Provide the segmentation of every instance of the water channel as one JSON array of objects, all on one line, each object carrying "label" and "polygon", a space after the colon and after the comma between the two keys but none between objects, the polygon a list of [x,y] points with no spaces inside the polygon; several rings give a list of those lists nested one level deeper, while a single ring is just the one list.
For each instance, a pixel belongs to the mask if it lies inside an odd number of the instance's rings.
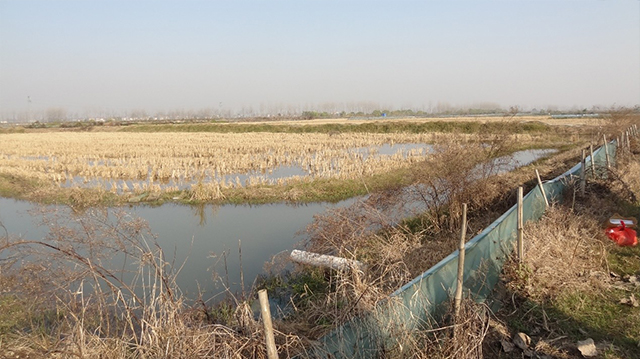
[{"label": "water channel", "polygon": [[[255,278],[264,271],[264,266],[276,253],[287,253],[306,238],[302,232],[313,220],[314,215],[321,214],[331,207],[348,205],[356,200],[352,199],[335,204],[317,203],[302,205],[276,204],[253,206],[241,205],[205,206],[195,207],[173,204],[167,204],[157,207],[138,205],[122,208],[133,216],[138,216],[147,221],[152,232],[157,234],[157,242],[162,247],[167,258],[175,258],[176,267],[185,262],[177,277],[177,283],[187,297],[194,298],[200,289],[204,298],[209,298],[223,291],[222,282],[228,282],[233,291],[241,288],[241,272],[243,276],[246,288],[250,288]],[[46,226],[37,225],[42,220],[36,210],[38,206],[29,202],[0,198],[0,219],[11,236],[37,240],[45,238],[49,230]],[[510,168],[501,168],[501,171],[511,170],[553,153],[555,150],[529,150],[514,153]],[[226,268],[220,258],[226,252]],[[239,241],[241,241],[242,265],[240,264]],[[215,272],[222,277],[217,281],[213,281]],[[61,212],[71,215],[64,207]]]}]

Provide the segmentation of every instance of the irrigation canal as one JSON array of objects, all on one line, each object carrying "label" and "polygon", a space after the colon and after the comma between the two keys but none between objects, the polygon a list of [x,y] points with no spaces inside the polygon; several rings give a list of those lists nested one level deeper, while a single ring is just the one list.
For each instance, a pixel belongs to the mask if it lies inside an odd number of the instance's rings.
[{"label": "irrigation canal", "polygon": [[[314,215],[322,213],[333,206],[344,206],[354,203],[353,199],[335,204],[317,203],[302,205],[275,204],[252,206],[241,205],[205,206],[194,207],[172,204],[166,204],[158,207],[134,206],[122,208],[132,216],[137,216],[147,221],[151,231],[157,235],[157,243],[163,248],[166,258],[177,267],[182,267],[177,276],[177,283],[186,296],[195,299],[200,290],[205,300],[222,292],[227,279],[233,292],[241,289],[241,272],[244,279],[244,285],[248,289],[259,274],[264,273],[264,267],[276,254],[286,253],[299,246],[305,237],[302,231],[312,222]],[[0,197],[0,220],[12,237],[36,240],[43,240],[47,235],[49,228],[38,224],[43,221],[37,204]],[[500,168],[501,171],[511,170],[553,153],[553,150],[529,150],[514,153],[510,168]],[[69,208],[56,208],[58,215],[73,216]],[[239,243],[241,241],[242,259],[240,264]],[[114,262],[114,269],[123,264]],[[226,268],[224,262],[223,253],[226,253]],[[214,281],[216,272],[220,279]]]}]

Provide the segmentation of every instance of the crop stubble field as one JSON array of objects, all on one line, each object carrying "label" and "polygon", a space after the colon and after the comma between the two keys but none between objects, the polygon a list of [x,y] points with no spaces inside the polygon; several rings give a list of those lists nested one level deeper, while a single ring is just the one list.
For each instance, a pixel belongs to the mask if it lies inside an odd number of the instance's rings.
[{"label": "crop stubble field", "polygon": [[[433,138],[427,134],[378,134],[356,133],[345,134],[295,133],[200,133],[45,132],[24,134],[4,134],[0,143],[0,173],[52,182],[60,186],[96,186],[118,193],[137,193],[145,191],[176,191],[198,185],[208,187],[215,199],[221,189],[260,185],[279,185],[299,181],[309,181],[316,178],[352,179],[400,167],[424,158],[427,152],[425,148],[417,148],[389,155],[376,154],[376,146],[399,143],[424,144]],[[265,176],[280,168],[298,168],[299,175],[273,177]]]},{"label": "crop stubble field", "polygon": [[[236,123],[137,124],[122,126],[91,126],[84,128],[56,128],[12,129],[0,134],[0,191],[3,195],[32,200],[56,201],[69,196],[69,190],[86,194],[88,189],[102,201],[114,203],[144,195],[151,195],[144,201],[177,200],[189,202],[226,201],[236,203],[250,202],[339,200],[368,192],[371,186],[385,187],[401,178],[401,170],[429,157],[428,144],[450,140],[478,142],[498,133],[524,149],[561,140],[566,143],[565,131],[572,138],[581,125],[598,126],[602,119],[571,119],[555,120],[545,116],[513,118],[501,117],[465,117],[441,119],[418,118],[377,121],[353,119],[328,119],[296,121],[255,121]],[[407,144],[407,148],[379,153],[380,147]],[[382,175],[387,178],[368,181],[374,177]],[[40,194],[32,194],[35,187]]]},{"label": "crop stubble field", "polygon": [[[487,136],[433,133],[303,133],[251,132],[242,133],[196,132],[122,132],[114,127],[104,131],[83,132],[37,131],[26,133],[0,134],[0,185],[4,175],[66,186],[69,179],[80,179],[79,185],[96,185],[110,191],[116,182],[116,192],[142,192],[189,185],[204,186],[203,182],[216,189],[272,185],[263,183],[228,181],[225,176],[233,176],[237,173],[255,173],[254,178],[284,166],[297,166],[309,172],[307,176],[289,180],[308,183],[315,186],[325,178],[344,179],[361,178],[410,166],[425,158],[439,158],[421,151],[395,156],[379,156],[359,149],[394,143],[445,143],[449,140],[462,148],[472,141],[481,153]],[[362,244],[362,258],[376,264],[376,271],[358,278],[332,277],[337,283],[335,293],[327,285],[326,302],[321,295],[324,287],[318,283],[315,295],[309,296],[307,283],[313,284],[313,277],[304,283],[304,305],[298,321],[313,325],[305,332],[299,323],[292,324],[293,331],[288,331],[285,323],[279,323],[279,352],[304,352],[301,337],[315,338],[327,327],[333,327],[355,313],[370,309],[382,298],[388,298],[388,288],[396,288],[388,279],[392,277],[402,283],[413,277],[406,264],[414,258],[406,253],[424,253],[432,242],[442,248],[442,242],[428,240],[434,227],[377,234],[370,236],[355,236],[362,222],[352,221],[355,232],[349,232],[349,227],[333,225],[334,232],[323,231],[323,238],[339,245],[343,234],[350,242]],[[87,341],[76,341],[83,352],[114,353],[135,343],[140,352],[179,353],[186,357],[199,353],[221,352],[225,348],[237,355],[249,351],[262,353],[260,331],[253,320],[241,322],[240,311],[247,303],[238,304],[234,314],[223,320],[222,309],[209,308],[203,303],[207,319],[199,322],[182,315],[183,303],[172,303],[166,295],[161,302],[172,319],[164,322],[164,316],[153,317],[157,329],[149,332],[157,336],[143,344],[123,331],[116,333],[116,340],[95,340],[89,346]],[[564,144],[575,144],[590,136],[599,140],[600,135],[573,133],[580,130],[573,127],[566,133],[557,127],[542,134],[537,132],[509,134],[507,140],[516,140],[516,146],[539,146],[541,137],[564,135]],[[437,168],[451,171],[450,178],[464,174],[465,168],[474,168],[473,153],[455,150],[452,156],[442,153],[439,159],[454,159]],[[97,335],[76,322],[70,331],[91,338]],[[521,183],[521,176],[495,185],[502,193],[513,182]],[[415,350],[419,353],[430,347],[428,343],[418,341]],[[45,350],[63,343],[54,336]],[[485,216],[488,209],[481,202],[475,207]],[[449,233],[444,230],[438,232],[438,238],[449,238]],[[124,188],[123,183],[137,183],[139,188]],[[467,187],[474,197],[478,187]],[[505,198],[498,196],[495,203],[503,204]],[[466,159],[470,166],[458,168]],[[210,316],[217,318],[214,327],[210,321]],[[101,336],[111,339],[112,333],[105,333]],[[433,179],[426,173],[423,180]],[[20,354],[34,351],[25,349]],[[452,216],[456,211],[446,210]],[[225,331],[212,333],[212,329]],[[356,250],[350,253],[357,258]],[[165,339],[162,333],[169,333]]]}]

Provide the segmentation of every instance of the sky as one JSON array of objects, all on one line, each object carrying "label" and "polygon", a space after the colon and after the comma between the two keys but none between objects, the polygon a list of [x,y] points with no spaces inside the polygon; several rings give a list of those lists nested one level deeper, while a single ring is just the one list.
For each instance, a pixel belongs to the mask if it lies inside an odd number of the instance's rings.
[{"label": "sky", "polygon": [[488,103],[525,108],[590,108],[594,106],[634,106],[640,104],[640,0],[586,0],[360,1],[352,0],[232,1],[0,0],[0,118],[61,109],[69,116],[209,110],[215,113],[242,114],[312,110],[403,109],[430,110],[439,106],[472,107]]}]

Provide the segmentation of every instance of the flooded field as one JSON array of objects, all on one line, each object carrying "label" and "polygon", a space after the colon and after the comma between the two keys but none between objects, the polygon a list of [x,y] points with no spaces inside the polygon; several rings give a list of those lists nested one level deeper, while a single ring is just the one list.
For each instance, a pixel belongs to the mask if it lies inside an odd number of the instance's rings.
[{"label": "flooded field", "polygon": [[305,133],[301,134],[265,133],[120,133],[101,132],[90,133],[53,133],[5,134],[0,145],[0,172],[54,183],[61,187],[89,187],[107,190],[118,194],[150,192],[156,193],[188,190],[196,186],[209,197],[220,198],[224,189],[257,186],[281,185],[317,179],[354,179],[395,169],[425,158],[429,151],[428,142],[431,136],[427,134],[386,134],[364,133],[334,134]]},{"label": "flooded field", "polygon": [[[204,298],[209,298],[224,291],[227,284],[234,293],[242,290],[241,275],[244,280],[244,287],[248,289],[259,274],[264,273],[265,263],[270,262],[273,256],[282,252],[286,258],[288,252],[305,239],[304,228],[313,221],[313,216],[335,206],[345,206],[355,202],[355,198],[332,205],[324,203],[315,203],[304,205],[275,204],[254,206],[215,205],[190,206],[167,204],[158,207],[138,206],[126,206],[121,209],[133,217],[139,217],[148,222],[151,232],[157,235],[157,243],[163,250],[166,258],[177,268],[181,268],[177,276],[178,285],[188,297],[194,298],[201,292]],[[0,219],[11,236],[39,240],[47,236],[49,228],[41,225],[42,215],[38,206],[29,202],[0,198]],[[551,154],[555,150],[529,150],[514,153],[507,165],[496,167],[496,173],[511,170]],[[74,216],[67,207],[55,207],[57,216]],[[420,210],[419,206],[412,206],[408,202],[404,215],[408,216]],[[113,268],[121,268],[123,263],[113,263]]]}]

